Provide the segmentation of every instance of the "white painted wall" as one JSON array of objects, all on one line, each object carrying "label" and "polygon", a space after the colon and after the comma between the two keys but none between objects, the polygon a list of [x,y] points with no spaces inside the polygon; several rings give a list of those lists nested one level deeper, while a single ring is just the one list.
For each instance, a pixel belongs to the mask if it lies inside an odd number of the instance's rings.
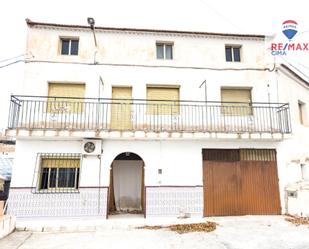
[{"label": "white painted wall", "polygon": [[[146,32],[134,32],[104,31],[97,29],[96,36],[98,45],[97,62],[104,63],[114,63],[156,65],[193,66],[242,67],[256,67],[265,65],[264,61],[265,51],[263,38],[248,38],[200,35],[188,35],[168,33]],[[35,28],[28,28],[27,51],[32,53],[36,60],[47,60],[63,62],[74,62],[93,63],[94,59],[94,52],[95,48],[92,31],[85,29],[34,27]],[[59,51],[60,46],[59,37],[79,37],[79,56],[66,56],[60,55]],[[174,42],[174,60],[156,60],[156,41],[163,41]],[[225,44],[242,45],[242,63],[229,63],[225,62]]]},{"label": "white painted wall", "polygon": [[[197,140],[187,140],[183,141],[179,140],[144,141],[140,140],[103,140],[103,152],[101,162],[101,186],[109,186],[109,173],[112,163],[116,156],[124,152],[131,152],[140,156],[143,160],[145,164],[145,185],[152,186],[160,185],[158,181],[161,181],[161,185],[180,185],[189,186],[202,185],[202,148],[276,148],[279,143],[271,142],[251,142],[250,144],[244,140],[239,140],[235,141],[229,140],[225,140],[221,141],[212,139],[207,141]],[[15,162],[11,187],[31,187],[37,153],[81,153],[81,148],[82,140],[78,141],[65,141],[61,140],[56,141],[25,139],[18,139],[17,148],[18,155]],[[81,186],[98,186],[98,177],[100,161],[96,156],[87,156],[82,163],[82,173]],[[158,169],[163,169],[162,177],[158,177]]]},{"label": "white painted wall", "polygon": [[[273,75],[275,81],[277,81],[279,92],[279,102],[287,102],[290,104],[290,108],[292,128],[292,135],[290,139],[286,139],[279,145],[278,156],[278,161],[283,167],[285,174],[279,175],[281,181],[287,183],[294,183],[302,180],[301,165],[308,159],[309,161],[309,125],[308,121],[309,107],[309,86],[307,86],[303,83],[283,70],[279,70],[276,74]],[[299,100],[307,104],[306,112],[304,113],[305,117],[305,123],[304,125],[300,123],[299,115],[298,102]]]},{"label": "white painted wall", "polygon": [[132,93],[133,98],[146,99],[146,84],[164,84],[180,86],[180,100],[205,100],[204,92],[204,88],[199,88],[200,85],[206,78],[207,82],[208,101],[221,101],[220,88],[224,86],[252,87],[252,98],[253,102],[268,102],[267,84],[269,84],[271,93],[270,95],[272,103],[277,101],[276,84],[269,79],[270,75],[264,72],[250,71],[229,71],[223,72],[204,69],[155,68],[150,68],[130,66],[118,66],[86,65],[64,64],[34,63],[28,63],[26,69],[24,86],[18,93],[20,94],[46,96],[48,95],[48,82],[82,82],[86,84],[86,90],[85,97],[98,98],[99,80],[100,75],[104,82],[104,87],[101,91],[101,97],[111,98],[112,90],[112,86],[133,86]]},{"label": "white painted wall", "polygon": [[[37,164],[37,153],[81,153],[82,144],[83,140],[77,141],[64,141],[62,140],[58,141],[38,140],[40,141],[32,140],[26,140],[18,139],[16,146],[16,153],[19,153],[15,160],[12,175],[11,187],[29,187],[33,186],[32,180],[35,184],[38,179],[33,179],[35,168]],[[88,155],[82,158],[82,164],[80,176],[80,186],[85,187],[97,187],[103,185],[108,186],[101,182],[100,175],[100,166],[101,160],[96,156]]]},{"label": "white painted wall", "polygon": [[[111,165],[116,156],[124,152],[130,152],[138,154],[143,160],[145,164],[145,186],[203,186],[202,160],[202,148],[276,148],[278,155],[278,168],[281,203],[283,210],[285,205],[284,201],[285,194],[284,189],[292,176],[288,170],[284,155],[289,153],[288,147],[280,146],[280,142],[263,141],[229,140],[213,140],[162,140],[156,141],[126,140],[103,140],[103,151],[101,163],[101,171],[100,186],[109,186],[110,173]],[[18,155],[14,166],[11,187],[31,187],[34,173],[35,161],[39,147],[41,152],[60,153],[81,153],[81,141],[60,141],[37,140],[19,139],[17,145],[17,151]],[[95,157],[90,157],[83,160],[80,186],[89,187],[89,186],[98,187],[99,181],[99,160]],[[158,169],[162,169],[162,175],[158,175]]]}]

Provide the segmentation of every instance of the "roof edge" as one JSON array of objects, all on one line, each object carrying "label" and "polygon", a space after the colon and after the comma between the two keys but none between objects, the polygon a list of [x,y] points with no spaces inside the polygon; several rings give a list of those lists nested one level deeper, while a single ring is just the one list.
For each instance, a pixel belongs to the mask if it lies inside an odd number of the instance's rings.
[{"label": "roof edge", "polygon": [[[121,31],[125,31],[146,32],[167,33],[185,34],[190,35],[205,35],[220,36],[235,37],[252,38],[256,38],[265,39],[265,35],[251,34],[247,34],[225,33],[206,32],[196,31],[191,31],[169,30],[152,29],[132,28],[127,28],[105,27],[101,27],[97,26],[96,29],[99,30]],[[31,20],[27,17],[26,22],[29,27],[38,26],[56,27],[63,28],[75,28],[86,29],[90,29],[90,26],[84,25],[61,24],[53,23],[36,22]]]},{"label": "roof edge", "polygon": [[309,87],[309,81],[305,79],[305,78],[301,76],[297,73],[290,67],[282,63],[281,62],[280,67],[284,69],[299,80],[306,84],[307,87]]}]

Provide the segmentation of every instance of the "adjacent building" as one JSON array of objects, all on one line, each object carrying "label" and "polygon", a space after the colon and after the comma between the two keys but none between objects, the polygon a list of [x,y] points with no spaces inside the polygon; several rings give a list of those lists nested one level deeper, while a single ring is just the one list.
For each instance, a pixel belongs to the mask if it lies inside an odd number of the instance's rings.
[{"label": "adjacent building", "polygon": [[185,213],[196,216],[263,214],[280,214],[286,212],[286,185],[301,180],[301,166],[309,164],[309,119],[308,115],[309,83],[295,72],[292,68],[282,64],[275,64],[265,48],[266,37],[262,35],[100,27],[33,22],[28,19],[27,53],[34,56],[26,61],[23,87],[11,97],[9,124],[7,135],[16,136],[16,152],[8,208],[8,212],[20,217],[49,216],[107,216],[120,212],[142,213],[145,217],[156,216],[176,216]]}]

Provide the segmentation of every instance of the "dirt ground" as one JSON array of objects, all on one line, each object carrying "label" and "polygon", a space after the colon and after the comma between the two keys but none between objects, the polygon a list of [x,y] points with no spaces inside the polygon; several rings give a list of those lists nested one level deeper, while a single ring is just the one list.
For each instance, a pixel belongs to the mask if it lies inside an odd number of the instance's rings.
[{"label": "dirt ground", "polygon": [[[17,231],[0,241],[0,249],[94,249],[98,248],[119,249],[190,249],[199,249],[203,248],[212,249],[309,249],[309,225],[296,225],[285,220],[286,216],[243,216],[241,217],[220,217],[203,219],[199,219],[198,222],[209,221],[213,221],[218,224],[215,230],[210,232],[192,232],[180,234],[166,229],[151,230],[134,228],[141,225],[141,221],[131,220],[111,220],[103,222],[94,226],[85,226],[81,229],[76,228],[76,230],[63,227],[58,231],[43,232],[25,231]],[[144,225],[175,224],[177,220],[170,221],[166,218],[156,219],[156,222],[148,222],[145,220]],[[192,223],[198,220],[186,219],[185,223]]]}]

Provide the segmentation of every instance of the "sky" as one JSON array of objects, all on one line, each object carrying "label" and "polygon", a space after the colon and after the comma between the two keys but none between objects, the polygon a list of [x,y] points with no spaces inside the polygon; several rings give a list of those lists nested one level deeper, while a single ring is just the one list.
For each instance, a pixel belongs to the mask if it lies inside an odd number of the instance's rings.
[{"label": "sky", "polygon": [[[27,29],[25,19],[29,18],[34,21],[43,22],[87,25],[87,17],[94,17],[97,26],[166,29],[187,30],[213,32],[270,34],[277,34],[281,32],[282,22],[291,19],[298,22],[298,30],[304,32],[300,37],[301,41],[309,41],[309,16],[305,1],[296,0],[292,1],[264,0],[251,1],[245,0],[218,0],[214,1],[206,0],[91,0],[85,1],[73,0],[3,0],[0,6],[0,29],[1,33],[0,48],[0,115],[7,115],[9,95],[15,92],[22,83],[23,75],[23,62],[1,68],[1,66],[24,57],[19,57],[12,60],[2,61],[8,59],[25,54],[26,33]],[[299,53],[286,57],[289,62],[294,64],[303,72],[309,75],[309,52],[305,53]],[[6,122],[0,119],[0,128],[6,127]]]}]

